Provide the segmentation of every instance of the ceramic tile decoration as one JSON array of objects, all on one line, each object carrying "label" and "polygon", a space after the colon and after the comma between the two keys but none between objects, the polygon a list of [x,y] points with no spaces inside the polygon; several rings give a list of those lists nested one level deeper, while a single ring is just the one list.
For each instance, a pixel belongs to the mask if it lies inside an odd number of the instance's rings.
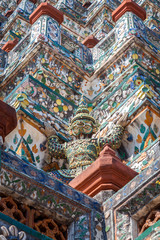
[{"label": "ceramic tile decoration", "polygon": [[160,65],[160,0],[106,0],[85,1],[69,0],[0,0],[0,180],[0,239],[31,240],[35,239],[54,240],[151,240],[160,238],[160,207],[159,203],[160,177]]}]

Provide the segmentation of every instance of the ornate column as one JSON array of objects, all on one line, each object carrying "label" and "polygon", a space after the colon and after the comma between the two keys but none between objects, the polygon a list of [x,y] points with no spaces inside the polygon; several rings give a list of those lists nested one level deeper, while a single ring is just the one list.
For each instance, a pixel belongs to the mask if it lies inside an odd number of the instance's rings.
[{"label": "ornate column", "polygon": [[129,35],[137,35],[135,36],[141,35],[145,35],[145,26],[143,22],[145,20],[146,16],[146,11],[136,3],[134,1],[130,0],[124,0],[117,9],[112,12],[112,18],[114,22],[116,22],[115,28],[116,42],[127,41],[124,39],[131,36]]},{"label": "ornate column", "polygon": [[52,41],[57,42],[59,45],[60,43],[60,25],[63,21],[63,13],[58,10],[51,5],[46,2],[45,3],[41,3],[30,16],[30,23],[32,24],[31,37],[31,42],[37,41],[37,38],[41,35],[45,37],[46,37]]},{"label": "ornate column", "polygon": [[145,20],[146,16],[146,11],[136,3],[132,0],[124,0],[117,9],[115,9],[112,13],[112,18],[114,22],[116,22],[127,12],[131,12],[136,15],[143,20]]},{"label": "ornate column", "polygon": [[18,1],[18,5],[19,4],[17,9],[22,10],[26,13],[29,14],[31,14],[33,11],[35,7],[35,5],[37,1],[38,0],[21,0],[23,1]]}]

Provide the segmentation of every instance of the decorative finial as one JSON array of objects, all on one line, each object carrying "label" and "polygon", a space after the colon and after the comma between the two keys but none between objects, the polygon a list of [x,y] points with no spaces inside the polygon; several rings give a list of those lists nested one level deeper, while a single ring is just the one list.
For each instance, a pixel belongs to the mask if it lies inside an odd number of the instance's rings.
[{"label": "decorative finial", "polygon": [[82,94],[80,100],[79,105],[86,105],[86,100],[85,100],[83,95]]}]

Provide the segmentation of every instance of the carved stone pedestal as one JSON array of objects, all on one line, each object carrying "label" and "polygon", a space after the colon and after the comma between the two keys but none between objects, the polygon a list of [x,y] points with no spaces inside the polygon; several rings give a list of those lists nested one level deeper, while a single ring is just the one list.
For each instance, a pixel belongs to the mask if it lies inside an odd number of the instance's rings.
[{"label": "carved stone pedestal", "polygon": [[78,176],[71,181],[69,185],[74,188],[92,197],[93,197],[102,191],[106,190],[110,190],[117,191],[123,187],[124,186],[137,175],[137,173],[121,162],[121,160],[115,155],[115,151],[113,150],[108,146],[106,146],[100,154],[100,157]]}]

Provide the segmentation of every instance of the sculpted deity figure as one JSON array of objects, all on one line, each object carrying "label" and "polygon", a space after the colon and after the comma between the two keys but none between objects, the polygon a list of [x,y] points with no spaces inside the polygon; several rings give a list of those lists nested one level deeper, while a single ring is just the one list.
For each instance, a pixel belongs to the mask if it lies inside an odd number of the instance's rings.
[{"label": "sculpted deity figure", "polygon": [[81,172],[89,166],[97,159],[100,152],[103,148],[105,144],[109,144],[113,149],[117,149],[120,147],[122,138],[126,121],[125,119],[121,119],[115,126],[112,130],[110,135],[105,137],[92,137],[94,133],[96,133],[98,129],[98,125],[96,121],[89,113],[89,111],[83,99],[81,102],[76,112],[76,114],[71,121],[69,128],[69,132],[73,139],[72,141],[64,143],[65,144],[60,144],[57,136],[53,135],[48,138],[48,148],[50,156],[55,158],[62,157],[66,157],[68,161],[69,165],[69,169],[72,170],[72,174],[74,173],[75,176],[79,175]]}]

